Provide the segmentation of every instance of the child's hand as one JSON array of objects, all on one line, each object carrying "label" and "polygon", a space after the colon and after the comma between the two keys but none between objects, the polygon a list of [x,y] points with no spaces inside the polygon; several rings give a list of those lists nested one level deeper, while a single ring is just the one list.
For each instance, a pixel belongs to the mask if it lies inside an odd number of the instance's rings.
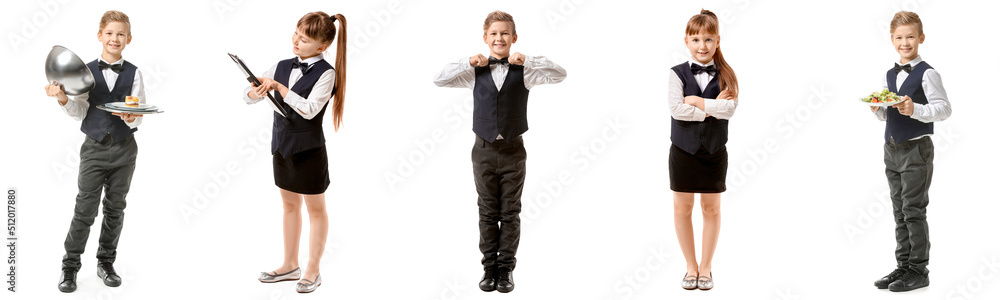
[{"label": "child's hand", "polygon": [[279,89],[284,86],[280,83],[270,78],[261,78],[264,80],[261,80],[262,84],[262,85],[266,86],[271,90],[279,90]]},{"label": "child's hand", "polygon": [[131,123],[135,121],[136,117],[140,117],[143,116],[139,114],[125,113],[112,113],[112,115],[119,116],[122,120],[126,122]]},{"label": "child's hand", "polygon": [[58,97],[61,95],[65,96],[65,92],[62,85],[57,83],[58,82],[54,81],[52,83],[45,86],[45,88],[47,96],[52,97]]},{"label": "child's hand", "polygon": [[50,84],[45,86],[46,94],[47,96],[56,98],[61,104],[65,104],[68,99],[65,93],[63,86],[54,81]]},{"label": "child's hand", "polygon": [[254,85],[254,87],[251,91],[251,98],[257,99],[265,96],[272,89],[272,85],[277,82],[269,78],[261,77],[257,77],[258,81],[260,81],[262,85]]},{"label": "child's hand", "polygon": [[266,87],[270,90],[278,89],[277,88],[279,85],[280,87],[280,83],[270,78],[262,77],[258,77],[258,80],[261,82],[262,86]]},{"label": "child's hand", "polygon": [[912,99],[908,96],[903,96],[903,102],[899,103],[896,104],[891,107],[893,107],[899,110],[899,113],[906,116],[911,116],[913,112],[913,104]]},{"label": "child's hand", "polygon": [[485,56],[481,54],[477,54],[477,55],[470,57],[470,65],[474,67],[481,67],[488,66],[489,64],[489,60]]},{"label": "child's hand", "polygon": [[516,52],[512,54],[511,54],[508,60],[509,64],[519,65],[523,65],[525,61],[526,57],[526,56],[520,53]]},{"label": "child's hand", "polygon": [[717,99],[734,100],[732,93],[727,89],[725,90],[724,90],[716,97]]}]

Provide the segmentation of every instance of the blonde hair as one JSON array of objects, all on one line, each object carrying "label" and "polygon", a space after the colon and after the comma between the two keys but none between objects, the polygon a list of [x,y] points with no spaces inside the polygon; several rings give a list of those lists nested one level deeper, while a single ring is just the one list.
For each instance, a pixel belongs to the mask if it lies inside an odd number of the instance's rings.
[{"label": "blonde hair", "polygon": [[[342,14],[338,14],[331,16],[326,13],[321,11],[308,13],[297,22],[297,27],[302,29],[303,33],[315,40],[326,45],[331,45],[336,37],[336,56],[334,60],[334,67],[335,77],[334,81],[335,89],[332,100],[332,121],[336,132],[343,123],[343,113],[346,90],[346,58],[347,54],[346,45],[346,19]],[[340,23],[339,28],[335,26],[335,21]]]},{"label": "blonde hair", "polygon": [[920,35],[923,35],[922,27],[922,23],[918,15],[915,13],[907,11],[901,11],[896,13],[891,21],[890,26],[890,35],[894,32],[896,28],[902,26],[915,24]]},{"label": "blonde hair", "polygon": [[100,21],[98,34],[110,23],[113,22],[121,22],[127,25],[128,33],[131,34],[131,25],[128,17],[125,13],[118,11],[114,10],[110,10],[104,13]]},{"label": "blonde hair", "polygon": [[483,29],[485,33],[489,28],[492,23],[501,21],[506,22],[510,22],[512,30],[512,34],[516,35],[516,28],[513,17],[509,14],[505,12],[501,11],[494,11],[489,14],[485,20]]},{"label": "blonde hair", "polygon": [[[703,31],[712,35],[719,35],[719,22],[717,16],[711,11],[702,9],[700,13],[690,18],[685,31],[686,35],[696,35]],[[734,98],[738,96],[738,84],[736,76],[733,70],[725,60],[722,54],[721,47],[718,47],[713,57],[713,59],[719,70],[717,76],[719,80],[721,90],[729,90]]]}]

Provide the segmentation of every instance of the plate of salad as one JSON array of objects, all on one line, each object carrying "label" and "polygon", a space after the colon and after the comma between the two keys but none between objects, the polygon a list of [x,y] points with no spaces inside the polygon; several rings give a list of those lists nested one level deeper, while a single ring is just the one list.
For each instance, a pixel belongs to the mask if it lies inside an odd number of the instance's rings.
[{"label": "plate of salad", "polygon": [[903,98],[887,89],[883,89],[882,91],[878,92],[873,92],[872,94],[862,98],[860,100],[870,106],[875,106],[886,107],[894,105],[903,102]]}]

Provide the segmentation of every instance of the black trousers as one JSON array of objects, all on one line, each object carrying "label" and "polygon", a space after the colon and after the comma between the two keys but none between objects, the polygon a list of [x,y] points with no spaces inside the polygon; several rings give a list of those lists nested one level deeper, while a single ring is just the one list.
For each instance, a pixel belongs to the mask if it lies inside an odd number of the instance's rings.
[{"label": "black trousers", "polygon": [[[76,198],[74,214],[64,244],[66,253],[62,262],[62,269],[79,270],[81,265],[80,257],[83,253],[93,224],[98,212],[99,205],[103,204],[103,219],[96,258],[101,262],[114,263],[117,246],[122,228],[127,194],[129,190],[135,166],[137,146],[132,134],[118,142],[114,140],[108,135],[101,142],[88,137],[81,146],[78,182],[79,192]],[[104,194],[103,202],[101,198],[102,190]]]},{"label": "black trousers", "polygon": [[885,171],[889,184],[895,224],[895,234],[897,245],[895,252],[898,267],[912,270],[926,275],[929,256],[930,243],[928,236],[929,231],[926,219],[926,208],[929,202],[928,192],[933,170],[934,147],[930,137],[924,137],[920,139],[898,143],[889,142],[884,145],[884,161],[886,166]]},{"label": "black trousers", "polygon": [[519,244],[520,234],[520,217],[522,191],[525,179],[525,167],[526,155],[522,137],[518,137],[495,141],[491,143],[477,136],[475,145],[472,150],[473,171],[478,195],[480,241],[479,248],[483,255],[482,262],[484,269],[499,268],[514,269],[516,262],[515,255]]}]

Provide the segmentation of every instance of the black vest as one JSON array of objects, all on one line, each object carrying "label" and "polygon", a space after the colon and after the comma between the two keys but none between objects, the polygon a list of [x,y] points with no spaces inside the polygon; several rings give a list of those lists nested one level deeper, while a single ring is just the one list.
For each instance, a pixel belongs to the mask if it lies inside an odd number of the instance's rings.
[{"label": "black vest", "polygon": [[[274,154],[279,152],[286,158],[302,151],[319,147],[325,145],[325,138],[322,125],[327,105],[326,104],[313,119],[305,119],[293,108],[283,101],[280,93],[274,93],[275,98],[288,114],[287,118],[274,111],[273,119],[271,153]],[[307,72],[305,72],[289,90],[304,98],[308,98],[313,87],[323,73],[333,67],[324,60],[319,60],[310,66]],[[289,78],[292,68],[292,62],[297,61],[295,58],[280,61],[276,67],[274,80],[288,87]]]},{"label": "black vest", "polygon": [[[728,120],[708,116],[704,121],[682,121],[671,118],[671,142],[679,148],[691,154],[696,153],[703,145],[709,153],[714,153],[724,147],[728,140]],[[693,75],[689,63],[685,62],[671,68],[678,76],[683,84],[684,96],[697,96],[709,99],[715,99],[721,92],[717,76],[713,77],[706,87],[704,91],[701,91],[699,85]]]},{"label": "black vest", "polygon": [[[884,136],[885,141],[889,142],[891,137],[896,142],[903,142],[925,134],[933,134],[933,123],[925,123],[899,113],[898,109],[886,108],[886,124]],[[887,85],[889,90],[901,96],[906,95],[912,99],[913,103],[926,104],[928,103],[922,87],[922,80],[924,72],[928,69],[933,69],[930,65],[925,62],[919,62],[912,70],[897,91],[897,74],[893,69],[889,69],[887,73]]]},{"label": "black vest", "polygon": [[489,142],[494,142],[499,134],[505,139],[511,139],[521,135],[528,130],[526,114],[529,90],[524,86],[524,71],[523,66],[510,64],[507,75],[501,88],[497,90],[489,67],[475,67],[476,79],[473,91],[474,95],[474,107],[473,130],[478,136]]},{"label": "black vest", "polygon": [[133,83],[137,68],[136,66],[126,61],[122,62],[122,68],[112,90],[108,91],[107,82],[98,67],[98,59],[86,64],[95,77],[95,86],[89,93],[89,105],[86,117],[82,120],[81,131],[94,140],[101,141],[109,133],[115,141],[119,141],[135,132],[138,128],[129,128],[121,118],[113,115],[109,112],[95,108],[99,105],[114,102],[123,102],[127,96],[131,95]]}]

